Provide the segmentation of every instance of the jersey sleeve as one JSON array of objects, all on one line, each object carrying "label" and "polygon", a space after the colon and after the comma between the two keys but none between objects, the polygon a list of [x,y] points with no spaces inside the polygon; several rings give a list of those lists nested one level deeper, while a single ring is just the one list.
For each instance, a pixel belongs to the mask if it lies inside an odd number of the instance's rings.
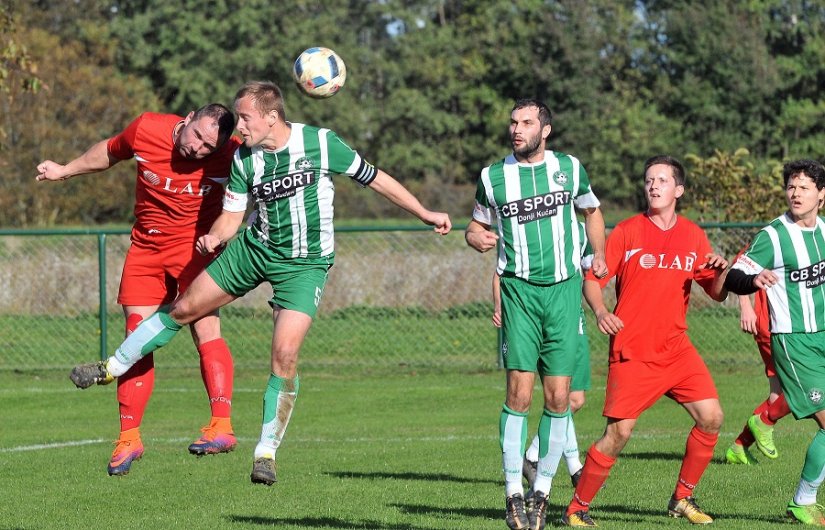
[{"label": "jersey sleeve", "polygon": [[377,171],[373,165],[363,159],[356,151],[351,148],[333,131],[328,131],[326,135],[329,155],[329,168],[331,173],[335,174],[346,175],[362,186],[367,187],[376,177]]},{"label": "jersey sleeve", "polygon": [[740,270],[750,275],[758,274],[763,270],[767,268],[771,268],[774,261],[774,248],[766,231],[760,230],[754,238],[747,250],[735,260],[732,268]]},{"label": "jersey sleeve", "polygon": [[223,201],[223,209],[232,212],[241,212],[246,210],[250,191],[249,187],[249,183],[251,179],[247,179],[246,172],[246,167],[242,155],[246,153],[248,160],[249,149],[245,147],[239,147],[234,153],[228,182],[226,186]]},{"label": "jersey sleeve", "polygon": [[134,157],[134,146],[143,116],[143,114],[134,120],[121,132],[108,140],[107,149],[110,155],[119,160],[126,160]]},{"label": "jersey sleeve", "polygon": [[578,186],[575,192],[574,203],[575,207],[581,210],[584,209],[596,208],[600,206],[600,202],[592,190],[588,174],[583,165],[576,159],[575,161],[575,165],[578,169]]},{"label": "jersey sleeve", "polygon": [[491,207],[484,183],[486,168],[478,180],[473,211],[472,218],[477,221],[488,226],[492,226],[493,214],[493,210]]}]

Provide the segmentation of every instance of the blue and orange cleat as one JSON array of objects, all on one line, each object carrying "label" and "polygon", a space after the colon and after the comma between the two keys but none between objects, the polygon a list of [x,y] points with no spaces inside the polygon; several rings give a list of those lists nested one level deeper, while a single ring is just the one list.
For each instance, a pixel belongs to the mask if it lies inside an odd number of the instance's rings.
[{"label": "blue and orange cleat", "polygon": [[137,428],[122,432],[120,438],[114,442],[116,447],[112,454],[107,470],[110,476],[122,476],[128,474],[133,462],[140,459],[145,451]]},{"label": "blue and orange cleat", "polygon": [[237,441],[234,435],[229,418],[215,418],[213,417],[209,425],[201,429],[203,435],[188,447],[188,451],[192,454],[199,456],[231,452],[237,446]]}]

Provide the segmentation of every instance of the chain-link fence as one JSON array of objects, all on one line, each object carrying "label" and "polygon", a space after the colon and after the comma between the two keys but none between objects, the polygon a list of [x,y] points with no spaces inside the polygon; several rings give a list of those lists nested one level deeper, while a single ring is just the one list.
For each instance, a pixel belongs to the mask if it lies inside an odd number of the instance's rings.
[{"label": "chain-link fence", "polygon": [[[491,325],[491,279],[495,259],[494,252],[481,255],[467,247],[460,227],[443,238],[426,229],[338,229],[336,235],[336,258],[318,315],[301,352],[301,367],[373,369],[420,368],[482,370],[497,366],[497,330]],[[122,264],[129,242],[128,231],[44,231],[1,230],[0,243],[0,369],[64,368],[110,354],[123,338],[124,319],[116,299]],[[700,289],[693,294],[689,315],[690,335],[708,363],[759,363],[752,339],[738,330],[738,306],[733,295],[723,304],[712,302]],[[222,309],[222,330],[238,366],[268,366],[273,316],[267,302],[271,295],[271,287],[264,285]],[[762,225],[705,225],[714,249],[732,258]],[[196,351],[187,333],[181,333],[156,356],[158,364],[197,366]],[[607,340],[595,328],[587,310],[594,368],[605,365]],[[605,293],[610,303],[613,296],[612,285]]]}]

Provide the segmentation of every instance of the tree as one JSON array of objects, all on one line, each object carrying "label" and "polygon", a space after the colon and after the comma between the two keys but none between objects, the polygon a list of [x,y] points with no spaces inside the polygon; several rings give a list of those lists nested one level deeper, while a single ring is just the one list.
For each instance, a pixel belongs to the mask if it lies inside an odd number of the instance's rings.
[{"label": "tree", "polygon": [[[4,110],[3,114],[8,120],[10,107],[18,93],[35,93],[41,88],[41,81],[37,75],[37,65],[30,57],[17,32],[17,21],[13,13],[11,0],[2,0],[0,4],[0,107]],[[8,130],[4,123],[0,123],[0,152],[4,149],[8,135]],[[0,166],[2,166],[2,159],[0,159]]]},{"label": "tree", "polygon": [[37,226],[73,223],[125,222],[130,218],[133,204],[134,168],[128,162],[99,175],[76,178],[64,183],[36,183],[36,164],[46,158],[64,163],[79,155],[94,143],[117,132],[143,110],[163,110],[146,83],[131,76],[122,75],[112,66],[106,41],[95,40],[101,34],[92,27],[76,33],[70,40],[43,29],[21,25],[18,35],[21,43],[39,66],[38,73],[47,89],[35,93],[19,86],[10,88],[7,111],[3,113],[9,140],[4,159],[6,165],[4,178],[0,180],[0,223],[4,226]]},{"label": "tree", "polygon": [[684,205],[697,215],[700,222],[739,222],[766,221],[774,218],[785,209],[781,163],[773,162],[768,172],[758,172],[753,164],[747,160],[750,154],[746,149],[740,148],[733,152],[717,150],[710,157],[704,158],[694,155],[688,155],[686,159],[688,167],[687,183],[689,190],[685,197],[686,201]]}]

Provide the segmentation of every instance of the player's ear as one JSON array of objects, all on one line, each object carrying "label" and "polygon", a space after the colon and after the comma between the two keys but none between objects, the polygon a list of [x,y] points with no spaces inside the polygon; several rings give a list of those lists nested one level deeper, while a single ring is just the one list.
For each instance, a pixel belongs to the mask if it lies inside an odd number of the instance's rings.
[{"label": "player's ear", "polygon": [[677,199],[681,197],[684,193],[684,185],[677,185],[675,189],[675,196]]},{"label": "player's ear", "polygon": [[547,142],[549,138],[552,128],[550,124],[548,124],[542,127],[542,137],[545,142]]},{"label": "player's ear", "polygon": [[186,116],[184,119],[184,126],[188,125],[194,115],[194,111],[190,111]]},{"label": "player's ear", "polygon": [[267,122],[269,127],[271,127],[276,123],[277,123],[279,115],[277,111],[273,109],[274,110],[270,110],[267,114]]}]

